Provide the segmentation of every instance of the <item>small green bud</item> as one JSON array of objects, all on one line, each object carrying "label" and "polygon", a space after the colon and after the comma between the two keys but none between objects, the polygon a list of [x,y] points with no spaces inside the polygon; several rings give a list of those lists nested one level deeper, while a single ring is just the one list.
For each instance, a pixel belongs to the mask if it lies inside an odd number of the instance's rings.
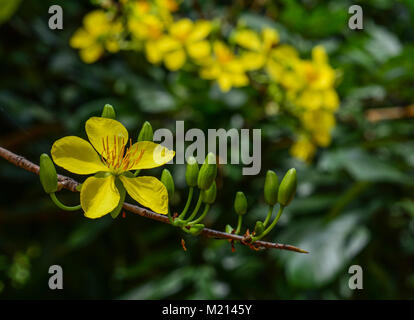
[{"label": "small green bud", "polygon": [[240,191],[236,193],[236,195],[234,203],[234,208],[237,214],[240,215],[244,215],[247,211],[247,200],[243,192]]},{"label": "small green bud", "polygon": [[112,105],[108,104],[106,104],[103,109],[101,116],[101,117],[105,118],[116,119],[116,114],[114,109]]},{"label": "small green bud", "polygon": [[171,200],[173,198],[175,189],[174,181],[172,176],[169,170],[167,169],[163,169],[161,177],[161,181],[165,186],[167,190],[169,200]]},{"label": "small green bud", "polygon": [[285,175],[279,187],[278,197],[278,201],[281,205],[286,206],[292,201],[294,197],[296,192],[297,184],[296,170],[295,168],[291,168]]},{"label": "small green bud", "polygon": [[205,190],[202,190],[202,201],[207,204],[213,204],[216,198],[217,190],[216,183],[214,180],[213,182],[209,189]]},{"label": "small green bud", "polygon": [[231,234],[233,231],[234,230],[233,227],[228,224],[227,224],[225,228],[225,232]]},{"label": "small green bud", "polygon": [[214,154],[210,152],[211,153],[208,153],[202,166],[201,167],[198,177],[198,188],[202,190],[205,190],[209,188],[215,179],[217,174],[217,171],[216,158]]},{"label": "small green bud", "polygon": [[41,183],[46,193],[53,193],[57,191],[58,189],[58,182],[56,170],[54,165],[52,161],[48,155],[44,153],[40,156],[40,166],[39,175]]},{"label": "small green bud", "polygon": [[196,187],[197,185],[197,181],[199,173],[199,167],[196,159],[192,156],[190,156],[187,160],[186,172],[185,174],[186,182],[189,187]]},{"label": "small green bud", "polygon": [[264,187],[264,197],[266,204],[273,206],[277,203],[278,193],[279,183],[278,178],[275,172],[271,170],[267,170],[266,177]]},{"label": "small green bud", "polygon": [[142,141],[153,141],[153,129],[151,125],[148,121],[145,121],[139,133],[137,141],[139,142]]},{"label": "small green bud", "polygon": [[262,221],[256,221],[255,228],[254,227],[255,236],[257,236],[261,235],[264,231],[264,227]]},{"label": "small green bud", "polygon": [[204,224],[196,224],[192,225],[188,231],[191,234],[195,236],[200,234],[204,228]]}]

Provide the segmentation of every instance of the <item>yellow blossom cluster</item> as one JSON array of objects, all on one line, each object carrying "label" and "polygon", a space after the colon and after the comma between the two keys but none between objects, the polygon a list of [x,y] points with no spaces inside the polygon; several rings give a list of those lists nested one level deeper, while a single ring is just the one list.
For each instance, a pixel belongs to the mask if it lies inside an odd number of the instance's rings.
[{"label": "yellow blossom cluster", "polygon": [[215,22],[202,19],[194,21],[188,18],[176,18],[174,14],[180,7],[176,0],[121,0],[122,14],[115,14],[107,10],[95,10],[85,16],[83,27],[76,31],[71,40],[71,46],[80,50],[81,59],[87,63],[93,63],[103,55],[104,51],[115,52],[119,50],[141,50],[150,64],[163,65],[171,71],[181,70],[187,63],[195,66],[201,78],[215,81],[224,93],[235,87],[243,87],[252,83],[251,74],[262,73],[266,75],[267,84],[275,84],[283,90],[285,99],[291,107],[289,111],[300,120],[301,129],[291,149],[292,155],[305,161],[311,160],[318,146],[325,147],[330,144],[332,129],[335,125],[334,113],[339,105],[339,99],[335,90],[336,71],[329,64],[327,54],[322,46],[313,47],[311,59],[302,59],[296,49],[290,45],[281,43],[277,30],[267,27],[258,32],[247,28],[237,27],[226,41],[216,35]]}]

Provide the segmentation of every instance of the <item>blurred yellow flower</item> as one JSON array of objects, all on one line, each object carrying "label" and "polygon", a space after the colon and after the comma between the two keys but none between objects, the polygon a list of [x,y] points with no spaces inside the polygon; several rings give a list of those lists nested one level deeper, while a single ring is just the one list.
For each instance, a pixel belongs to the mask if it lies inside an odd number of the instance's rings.
[{"label": "blurred yellow flower", "polygon": [[332,112],[322,109],[317,110],[313,110],[305,111],[302,115],[302,119],[304,127],[312,134],[312,137],[316,144],[320,146],[325,147],[329,145],[331,141],[331,131],[335,124],[335,118]]},{"label": "blurred yellow flower", "polygon": [[279,35],[277,31],[273,29],[269,28],[264,28],[260,35],[256,32],[252,30],[247,29],[241,30],[236,32],[234,38],[236,43],[240,46],[248,51],[244,52],[241,56],[244,66],[246,70],[257,70],[265,67],[267,70],[269,62],[271,63],[272,57],[272,51],[279,42]]},{"label": "blurred yellow flower", "polygon": [[[201,20],[194,22],[186,18],[173,23],[168,29],[168,33],[161,37],[155,46],[151,47],[151,51],[156,51],[160,52],[166,67],[171,71],[175,71],[181,68],[189,57],[193,59],[196,62],[209,56],[211,51],[210,44],[206,39],[211,30],[211,24],[209,21]],[[150,52],[149,55],[154,55],[154,52]]]},{"label": "blurred yellow flower", "polygon": [[247,85],[250,81],[245,73],[245,69],[242,62],[223,42],[215,41],[213,47],[214,56],[203,61],[203,66],[200,72],[200,76],[205,79],[216,80],[222,91],[227,92],[233,87],[241,87]]},{"label": "blurred yellow flower", "polygon": [[292,146],[290,150],[290,152],[294,157],[302,160],[305,162],[309,162],[313,157],[316,151],[316,147],[315,146],[306,135],[300,135],[299,137]]},{"label": "blurred yellow flower", "polygon": [[281,84],[286,90],[295,92],[303,88],[303,81],[300,74],[297,71],[297,66],[301,61],[298,53],[295,48],[289,45],[283,44],[278,46],[271,51],[271,59],[268,60],[267,71],[272,79],[276,82]]},{"label": "blurred yellow flower", "polygon": [[87,218],[99,218],[109,213],[117,207],[120,201],[120,195],[117,184],[121,183],[131,197],[138,202],[156,212],[163,214],[168,213],[168,194],[164,185],[157,178],[148,176],[136,177],[128,170],[148,169],[160,166],[171,160],[174,156],[175,152],[150,141],[143,141],[132,144],[130,139],[128,148],[128,132],[120,122],[112,119],[97,117],[92,117],[86,123],[85,127],[90,143],[85,140],[75,136],[70,136],[59,139],[52,146],[51,155],[56,164],[71,172],[83,175],[99,173],[98,175],[87,178],[82,185],[80,195],[81,205]]},{"label": "blurred yellow flower", "polygon": [[92,63],[98,60],[103,54],[105,49],[111,52],[115,52],[119,51],[118,36],[122,30],[122,26],[120,22],[114,21],[102,10],[95,10],[85,16],[83,22],[83,27],[77,30],[70,40],[70,44],[73,48],[80,49],[79,53],[82,60],[86,63]]},{"label": "blurred yellow flower", "polygon": [[336,74],[334,69],[329,64],[327,54],[322,46],[316,46],[312,51],[312,61],[302,61],[297,67],[299,73],[304,81],[304,87],[302,92],[296,102],[299,106],[310,109],[326,108],[335,112],[339,105],[339,99],[336,92],[333,88],[335,83]]}]

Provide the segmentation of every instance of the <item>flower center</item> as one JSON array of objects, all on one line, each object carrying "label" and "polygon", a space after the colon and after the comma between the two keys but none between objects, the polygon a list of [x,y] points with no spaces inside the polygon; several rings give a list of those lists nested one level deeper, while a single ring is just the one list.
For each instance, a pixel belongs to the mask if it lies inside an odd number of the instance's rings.
[{"label": "flower center", "polygon": [[132,145],[132,141],[130,138],[128,149],[126,146],[126,142],[124,137],[119,137],[113,136],[113,141],[108,135],[106,138],[102,138],[103,151],[101,155],[101,159],[103,163],[115,173],[118,174],[132,169],[136,165],[138,164],[142,157],[145,150],[138,150],[138,147],[136,145]]}]

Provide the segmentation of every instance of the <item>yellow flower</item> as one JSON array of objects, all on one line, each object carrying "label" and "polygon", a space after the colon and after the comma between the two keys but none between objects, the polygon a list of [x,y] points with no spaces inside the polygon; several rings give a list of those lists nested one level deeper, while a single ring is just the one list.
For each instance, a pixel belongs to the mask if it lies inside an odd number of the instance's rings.
[{"label": "yellow flower", "polygon": [[336,76],[335,71],[328,63],[327,54],[322,46],[315,46],[312,51],[312,61],[303,61],[299,68],[303,76],[306,81],[307,86],[311,89],[320,90],[332,88],[334,86],[335,76]]},{"label": "yellow flower", "polygon": [[150,14],[146,14],[141,16],[132,16],[128,21],[128,25],[129,29],[134,37],[140,40],[145,42],[145,51],[147,60],[151,63],[156,64],[161,62],[163,56],[158,47],[159,39],[163,36],[164,32],[164,25],[162,21],[157,16]]},{"label": "yellow flower", "polygon": [[247,85],[249,81],[245,73],[245,69],[240,59],[234,55],[232,51],[223,43],[217,40],[213,45],[214,56],[203,61],[204,68],[203,66],[200,72],[200,76],[205,79],[217,80],[218,84],[222,91],[227,92],[233,87],[241,87]]},{"label": "yellow flower", "polygon": [[163,184],[157,178],[148,176],[136,177],[128,170],[148,169],[160,166],[171,160],[174,156],[175,152],[155,143],[147,141],[132,144],[130,139],[128,148],[128,132],[120,122],[112,119],[97,117],[92,117],[86,123],[85,127],[90,143],[83,139],[75,136],[70,136],[59,139],[52,146],[51,155],[56,164],[73,173],[84,175],[99,173],[86,179],[82,186],[80,194],[81,205],[87,218],[99,218],[109,213],[116,208],[121,200],[117,184],[122,184],[130,196],[142,205],[162,214],[166,214],[168,210],[168,193]]},{"label": "yellow flower", "polygon": [[298,139],[293,145],[290,150],[290,153],[296,158],[300,159],[305,162],[309,162],[313,157],[316,151],[316,147],[315,146],[306,135],[300,135]]},{"label": "yellow flower", "polygon": [[313,140],[320,146],[325,147],[329,145],[331,141],[331,131],[335,124],[335,118],[332,112],[321,109],[317,110],[312,110],[304,112],[302,116],[302,121],[304,126],[312,135]]},{"label": "yellow flower", "polygon": [[244,52],[241,58],[246,69],[247,70],[257,70],[263,67],[268,68],[268,64],[271,60],[272,51],[279,42],[279,35],[277,31],[273,29],[269,28],[264,28],[262,31],[260,37],[257,32],[248,29],[237,31],[235,34],[235,42],[240,46],[248,51]]},{"label": "yellow flower", "polygon": [[84,27],[77,30],[70,40],[70,44],[73,48],[80,49],[80,58],[86,63],[92,63],[98,60],[103,54],[105,49],[111,52],[115,52],[119,51],[119,46],[117,38],[122,29],[122,25],[118,22],[113,22],[103,10],[95,10],[86,15],[83,20]]},{"label": "yellow flower", "polygon": [[268,60],[267,67],[267,71],[271,78],[278,83],[280,83],[286,90],[295,92],[301,89],[304,85],[304,81],[300,75],[297,70],[297,66],[301,61],[298,53],[295,48],[285,44],[280,45],[271,51],[271,59]]},{"label": "yellow flower", "polygon": [[[151,50],[160,52],[163,56],[163,60],[167,68],[172,71],[176,71],[182,67],[186,61],[188,56],[196,61],[208,57],[211,50],[209,42],[205,39],[209,34],[211,30],[211,24],[209,21],[201,20],[194,22],[186,18],[173,23],[168,30],[168,34],[164,35]],[[153,55],[153,52],[149,52],[148,55]]]}]

